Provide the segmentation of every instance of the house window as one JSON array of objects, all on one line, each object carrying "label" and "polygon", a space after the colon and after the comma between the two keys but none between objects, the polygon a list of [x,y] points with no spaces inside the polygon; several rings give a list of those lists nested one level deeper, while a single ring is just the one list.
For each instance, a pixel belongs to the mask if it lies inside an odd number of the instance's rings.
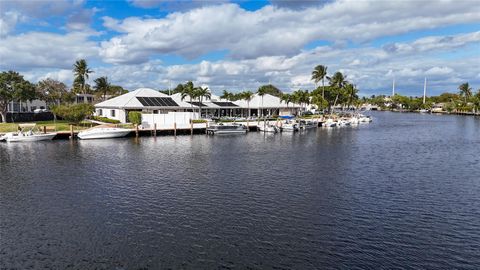
[{"label": "house window", "polygon": [[98,109],[97,112],[98,116],[102,116],[103,112],[102,113],[102,109]]},{"label": "house window", "polygon": [[153,110],[153,114],[158,114],[158,110]]},{"label": "house window", "polygon": [[111,110],[111,117],[115,117],[115,110]]},{"label": "house window", "polygon": [[87,97],[87,101],[88,103],[92,103],[93,99],[92,97]]},{"label": "house window", "polygon": [[78,96],[77,99],[77,103],[84,103],[84,97],[82,96]]}]

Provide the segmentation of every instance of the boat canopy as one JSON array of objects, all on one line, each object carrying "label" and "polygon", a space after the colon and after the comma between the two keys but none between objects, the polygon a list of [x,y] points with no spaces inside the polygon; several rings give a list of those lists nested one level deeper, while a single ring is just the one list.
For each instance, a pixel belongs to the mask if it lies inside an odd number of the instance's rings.
[{"label": "boat canopy", "polygon": [[23,129],[26,128],[33,128],[37,125],[34,123],[33,124],[31,123],[29,124],[18,124],[19,127]]},{"label": "boat canopy", "polygon": [[292,119],[296,117],[291,115],[287,115],[285,116],[280,116],[280,118],[285,119]]}]

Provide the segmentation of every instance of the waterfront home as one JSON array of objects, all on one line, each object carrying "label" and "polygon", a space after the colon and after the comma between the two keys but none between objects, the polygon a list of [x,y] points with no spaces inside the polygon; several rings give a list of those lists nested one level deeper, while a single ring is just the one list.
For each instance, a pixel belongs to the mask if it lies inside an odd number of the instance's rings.
[{"label": "waterfront home", "polygon": [[226,100],[214,95],[209,99],[200,101],[195,99],[190,101],[189,96],[182,100],[180,93],[168,95],[149,88],[141,88],[125,94],[99,103],[95,105],[95,115],[117,120],[123,123],[128,123],[128,113],[131,111],[139,111],[145,114],[158,114],[187,113],[185,112],[193,113],[190,119],[199,119],[198,112],[201,107],[203,117],[213,117],[236,116],[244,117],[251,116],[288,115],[297,114],[301,109],[300,105],[291,103],[287,104],[281,101],[280,98],[267,94],[262,97],[256,94],[248,104],[245,100],[232,101]]}]

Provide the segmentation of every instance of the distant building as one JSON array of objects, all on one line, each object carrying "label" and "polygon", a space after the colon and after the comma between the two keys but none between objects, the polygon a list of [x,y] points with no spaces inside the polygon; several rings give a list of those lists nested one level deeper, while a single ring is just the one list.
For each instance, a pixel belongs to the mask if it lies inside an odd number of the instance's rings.
[{"label": "distant building", "polygon": [[7,108],[7,112],[12,113],[22,113],[33,112],[38,109],[43,109],[41,110],[47,109],[47,105],[45,101],[39,100],[34,100],[30,101],[23,101],[25,102],[19,101],[13,101],[8,104]]}]

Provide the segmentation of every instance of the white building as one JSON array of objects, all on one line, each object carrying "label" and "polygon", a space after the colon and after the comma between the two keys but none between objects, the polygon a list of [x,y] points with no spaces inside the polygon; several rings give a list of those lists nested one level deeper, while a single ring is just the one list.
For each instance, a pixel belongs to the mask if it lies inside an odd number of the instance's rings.
[{"label": "white building", "polygon": [[[280,98],[266,94],[262,97],[255,94],[251,101],[248,104],[245,100],[233,101],[224,100],[214,94],[210,99],[203,99],[201,103],[197,100],[190,101],[189,96],[182,100],[181,94],[174,94],[170,96],[149,88],[141,88],[120,96],[102,102],[95,105],[96,111],[96,115],[118,120],[123,123],[128,122],[128,112],[133,111],[140,111],[146,114],[166,114],[174,112],[187,112],[191,113],[198,112],[200,108],[204,116],[212,117],[233,116],[253,116],[286,115],[297,114],[301,109],[298,104],[287,104],[281,101]],[[191,119],[198,119],[198,114],[191,114]],[[163,116],[165,119],[173,117],[171,113],[169,117]],[[185,113],[181,117],[186,118]]]}]

